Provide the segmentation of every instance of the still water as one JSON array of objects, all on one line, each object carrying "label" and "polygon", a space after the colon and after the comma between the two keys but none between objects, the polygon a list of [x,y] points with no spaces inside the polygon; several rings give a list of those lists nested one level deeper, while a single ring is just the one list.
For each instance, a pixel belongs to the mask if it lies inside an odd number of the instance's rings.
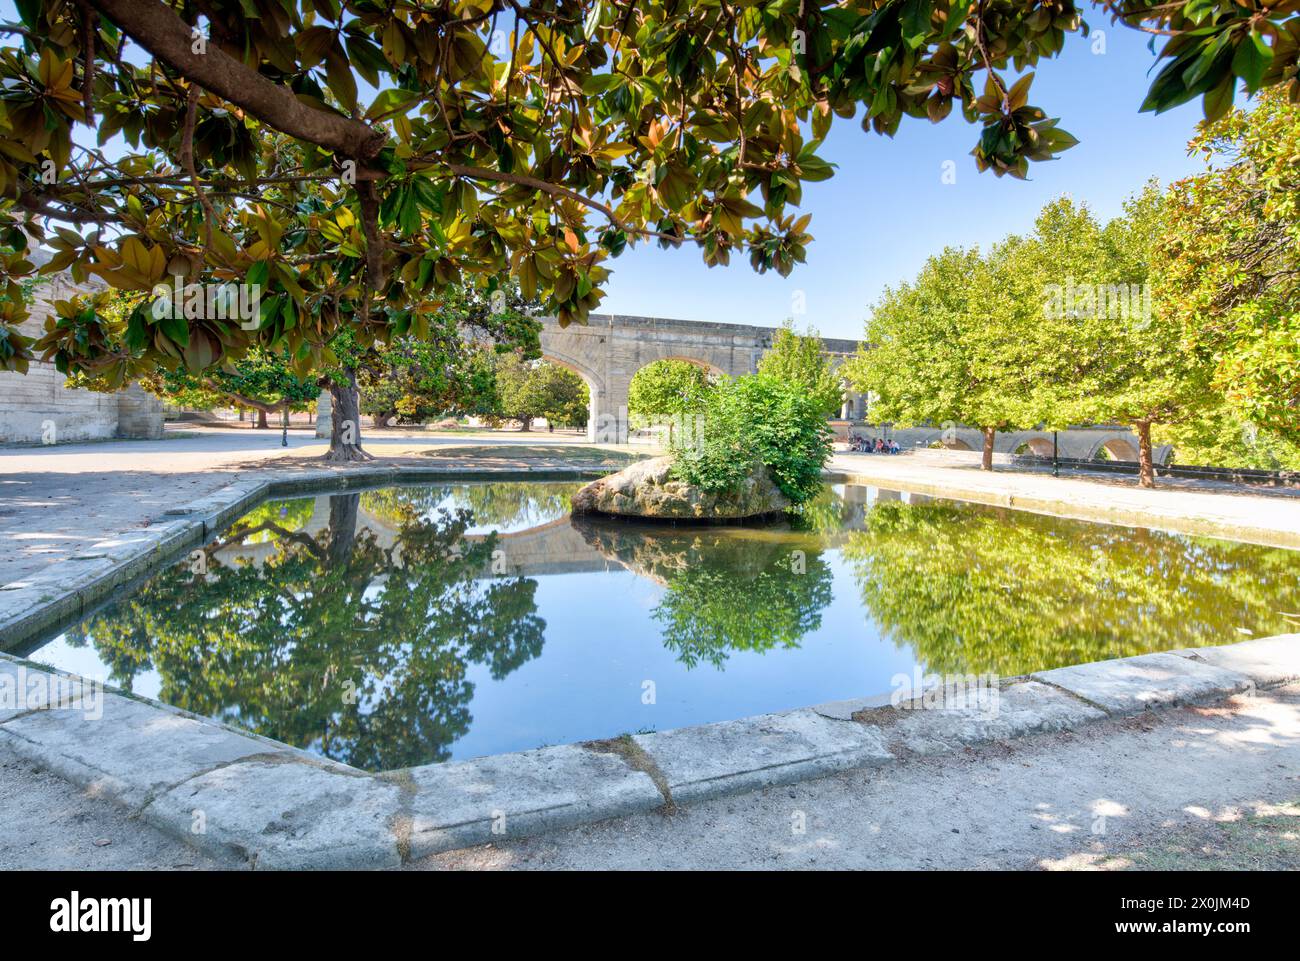
[{"label": "still water", "polygon": [[513,482],[402,487],[266,502],[192,556],[28,654],[32,658],[373,771],[714,721],[890,691],[894,676],[913,672],[1017,674],[1091,660],[1296,631],[1300,621],[1300,552],[1040,516],[857,486],[831,486],[800,514],[765,527],[677,527],[569,517],[568,502],[576,484]]}]

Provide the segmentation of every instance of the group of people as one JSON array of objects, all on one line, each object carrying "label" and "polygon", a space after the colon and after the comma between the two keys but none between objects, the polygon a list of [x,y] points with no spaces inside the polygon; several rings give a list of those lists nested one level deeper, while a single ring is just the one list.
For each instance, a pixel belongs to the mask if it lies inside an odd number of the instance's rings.
[{"label": "group of people", "polygon": [[873,453],[896,454],[900,453],[902,449],[894,439],[886,440],[880,438],[850,437],[850,451],[861,453]]}]

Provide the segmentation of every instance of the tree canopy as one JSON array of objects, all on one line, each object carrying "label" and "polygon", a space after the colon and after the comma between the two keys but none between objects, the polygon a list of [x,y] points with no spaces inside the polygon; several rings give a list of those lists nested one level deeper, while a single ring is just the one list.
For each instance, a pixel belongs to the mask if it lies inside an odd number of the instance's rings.
[{"label": "tree canopy", "polygon": [[[65,304],[34,345],[15,330],[26,311],[14,286],[0,308],[0,365],[20,371],[35,353],[69,371],[104,373],[118,381],[183,363],[195,373],[259,346],[284,350],[302,374],[329,363],[330,341],[346,327],[362,346],[411,333],[423,339],[449,285],[487,286],[508,272],[563,323],[582,321],[601,300],[609,260],[637,241],[696,245],[711,266],[745,255],[756,270],[787,273],[805,257],[810,218],[796,215],[803,185],[832,175],[818,151],[834,119],[861,116],[864,127],[892,137],[905,116],[939,122],[954,110],[981,128],[973,152],[978,168],[1023,178],[1030,162],[1051,159],[1075,140],[1029,98],[1034,66],[1061,53],[1067,33],[1088,30],[1073,0],[1031,5],[1002,0],[705,2],[453,0],[438,5],[412,0],[206,0],[198,4],[144,0],[16,0],[21,22],[0,27],[0,221],[9,283],[33,271],[19,224],[56,251],[46,270],[98,275],[116,287],[145,292],[170,279],[209,285],[230,282],[259,289],[255,318],[140,308],[120,326],[83,301]],[[1166,37],[1145,109],[1162,110],[1200,96],[1211,118],[1229,109],[1238,77],[1251,90],[1282,83],[1295,100],[1299,22],[1294,3],[1103,1],[1102,16]]]},{"label": "tree canopy", "polygon": [[792,320],[788,319],[777,331],[771,346],[760,359],[757,370],[761,373],[802,386],[828,416],[837,414],[843,400],[842,378],[833,370],[829,358],[825,355],[817,330],[810,327],[804,335],[796,333]]},{"label": "tree canopy", "polygon": [[[1246,436],[1249,442],[1233,444],[1243,456],[1300,465],[1300,168],[1300,109],[1276,91],[1267,91],[1251,111],[1237,110],[1201,131],[1190,147],[1206,159],[1208,170],[1174,184],[1165,201],[1154,275],[1160,302],[1180,338],[1212,362],[1212,387],[1224,397],[1237,430],[1229,427],[1219,444]],[[1205,441],[1183,435],[1193,449]]]},{"label": "tree canopy", "polygon": [[1210,169],[1163,190],[1154,181],[1126,202],[1122,215],[1102,224],[1085,205],[1063,196],[1045,206],[1027,237],[1009,237],[988,252],[948,249],[928,261],[915,280],[886,291],[866,324],[866,348],[846,368],[855,385],[878,396],[872,408],[884,420],[907,424],[957,422],[986,428],[986,466],[991,466],[992,428],[1064,428],[1074,424],[1120,423],[1137,432],[1141,483],[1154,483],[1153,438],[1178,444],[1180,461],[1225,466],[1292,467],[1300,463],[1300,320],[1295,304],[1300,290],[1300,224],[1295,157],[1300,145],[1300,108],[1269,90],[1252,111],[1238,110],[1203,128],[1191,145],[1210,161]]},{"label": "tree canopy", "polygon": [[540,416],[546,418],[549,426],[585,426],[588,414],[589,389],[580,376],[560,366],[541,360],[524,360],[516,354],[510,353],[498,357],[493,370],[495,397],[492,409],[494,415],[519,421],[523,430],[530,430],[532,421]]},{"label": "tree canopy", "polygon": [[639,369],[631,378],[628,391],[629,416],[648,422],[661,418],[673,418],[695,413],[701,409],[714,380],[705,368],[689,361],[674,359],[663,359],[651,363]]},{"label": "tree canopy", "polygon": [[886,289],[867,322],[863,349],[845,365],[845,373],[856,388],[871,395],[873,418],[902,426],[969,424],[985,431],[985,468],[991,467],[993,432],[1031,416],[1030,381],[1013,355],[1020,335],[1025,334],[1023,280],[1007,267],[1020,241],[1010,237],[985,256],[975,249],[949,248],[927,260],[914,281]]},{"label": "tree canopy", "polygon": [[762,372],[722,380],[706,394],[700,417],[684,425],[688,428],[669,436],[674,476],[709,492],[735,489],[760,465],[794,505],[810,501],[822,488],[821,469],[831,455],[831,434],[823,407],[801,386]]}]

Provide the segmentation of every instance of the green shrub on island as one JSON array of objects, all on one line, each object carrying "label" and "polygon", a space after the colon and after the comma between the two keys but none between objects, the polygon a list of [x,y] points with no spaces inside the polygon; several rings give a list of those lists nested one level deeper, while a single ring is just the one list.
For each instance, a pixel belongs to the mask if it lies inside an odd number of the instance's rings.
[{"label": "green shrub on island", "polygon": [[831,454],[831,434],[821,402],[799,385],[759,373],[722,381],[708,393],[700,415],[674,436],[669,448],[674,459],[673,477],[711,492],[734,490],[761,465],[765,466],[774,482],[795,505],[813,498],[820,491],[822,467]]}]

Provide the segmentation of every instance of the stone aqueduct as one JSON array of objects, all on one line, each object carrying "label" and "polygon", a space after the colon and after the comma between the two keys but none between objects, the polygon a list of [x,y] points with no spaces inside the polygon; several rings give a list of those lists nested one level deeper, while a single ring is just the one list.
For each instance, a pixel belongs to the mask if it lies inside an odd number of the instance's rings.
[{"label": "stone aqueduct", "polygon": [[[590,399],[588,439],[624,443],[628,436],[628,393],[631,380],[639,369],[657,360],[672,359],[687,361],[717,373],[733,376],[754,372],[763,353],[770,347],[776,329],[744,325],[629,316],[592,314],[587,325],[570,324],[566,329],[548,317],[541,335],[543,358],[577,373],[587,383]],[[826,350],[839,360],[857,351],[856,341],[824,339]]]},{"label": "stone aqueduct", "polygon": [[[620,443],[628,441],[628,391],[632,377],[643,367],[657,360],[676,359],[694,363],[717,373],[733,376],[754,372],[763,353],[770,347],[777,328],[633,316],[592,314],[587,325],[572,324],[563,329],[554,319],[546,318],[540,340],[544,358],[581,375],[589,390],[588,439]],[[1057,438],[1061,457],[1091,459],[1104,450],[1115,460],[1137,460],[1136,436],[1123,427],[1100,426],[1062,431]],[[905,448],[928,447],[937,442],[951,448],[977,450],[983,445],[980,431],[959,426],[895,429],[887,432]],[[1012,453],[1024,446],[1035,454],[1052,454],[1052,433],[1039,430],[998,433],[995,443],[997,453]],[[880,436],[882,430],[850,426],[869,419],[868,403],[861,393],[847,392],[840,416],[842,431]],[[856,352],[859,345],[855,340],[822,338],[824,348],[835,366]],[[1164,462],[1170,449],[1161,447],[1155,452],[1157,461]]]}]

